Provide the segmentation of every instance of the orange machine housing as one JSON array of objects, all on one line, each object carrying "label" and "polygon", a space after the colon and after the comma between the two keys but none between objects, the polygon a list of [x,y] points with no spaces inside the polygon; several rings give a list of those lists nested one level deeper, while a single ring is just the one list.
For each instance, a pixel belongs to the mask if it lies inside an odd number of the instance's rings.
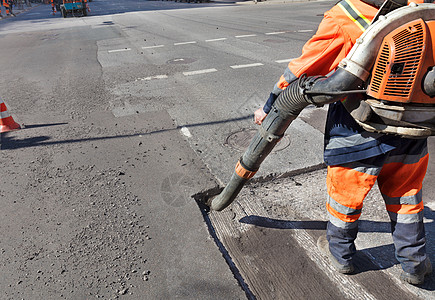
[{"label": "orange machine housing", "polygon": [[435,105],[435,97],[431,97],[424,93],[422,86],[425,74],[433,68],[435,64],[434,54],[435,44],[435,21],[424,21],[421,19],[417,19],[401,26],[393,31],[385,37],[375,63],[370,84],[368,88],[367,94],[372,97],[381,100],[405,103],[426,104]]}]

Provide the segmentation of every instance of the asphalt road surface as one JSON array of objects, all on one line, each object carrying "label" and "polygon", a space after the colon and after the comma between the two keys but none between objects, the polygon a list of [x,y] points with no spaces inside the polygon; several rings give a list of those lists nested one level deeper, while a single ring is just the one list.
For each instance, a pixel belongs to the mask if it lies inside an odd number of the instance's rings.
[{"label": "asphalt road surface", "polygon": [[[219,1],[204,4],[133,0],[95,0],[89,3],[89,16],[62,18],[59,13],[53,16],[49,5],[36,5],[12,17],[0,19],[0,95],[10,112],[23,129],[1,134],[1,173],[0,197],[3,207],[0,213],[0,299],[391,299],[435,299],[433,276],[422,288],[405,285],[396,280],[399,268],[393,254],[386,214],[375,191],[368,198],[358,244],[357,275],[341,276],[331,269],[315,247],[315,241],[324,231],[324,169],[322,163],[322,145],[325,108],[306,108],[257,175],[264,180],[247,186],[232,207],[221,213],[206,213],[191,196],[224,185],[256,128],[252,121],[252,112],[263,103],[288,62],[299,54],[304,43],[315,31],[323,13],[333,5],[333,1],[297,3],[268,2],[264,3]],[[434,189],[431,184],[435,170],[431,162],[425,184],[427,236],[431,260],[435,262]]]}]

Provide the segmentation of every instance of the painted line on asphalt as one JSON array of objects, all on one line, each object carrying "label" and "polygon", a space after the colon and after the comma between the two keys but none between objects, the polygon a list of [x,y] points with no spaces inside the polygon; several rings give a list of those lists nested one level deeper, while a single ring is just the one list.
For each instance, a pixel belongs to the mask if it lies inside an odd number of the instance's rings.
[{"label": "painted line on asphalt", "polygon": [[205,40],[205,42],[209,42],[220,41],[227,40],[227,38],[215,38],[217,39],[213,39]]},{"label": "painted line on asphalt", "polygon": [[122,52],[126,51],[130,51],[132,49],[130,48],[126,48],[122,49],[118,49],[112,50],[108,50],[108,53]]},{"label": "painted line on asphalt", "polygon": [[187,127],[183,126],[180,130],[182,134],[189,138],[193,137],[192,136],[192,135]]},{"label": "painted line on asphalt", "polygon": [[284,31],[280,31],[282,32],[273,32],[265,33],[265,35],[277,35],[287,33]]},{"label": "painted line on asphalt", "polygon": [[183,75],[188,76],[203,74],[215,72],[217,72],[217,69],[213,68],[209,69],[206,69],[194,71],[183,72]]},{"label": "painted line on asphalt", "polygon": [[190,41],[188,42],[184,42],[174,43],[174,46],[181,45],[191,44],[195,44],[198,42],[194,41]]},{"label": "painted line on asphalt", "polygon": [[239,35],[234,37],[237,38],[241,38],[250,37],[254,37],[258,35],[254,34],[249,34],[247,35]]},{"label": "painted line on asphalt", "polygon": [[167,79],[168,77],[168,75],[155,75],[157,76],[153,76],[141,78],[138,78],[134,81],[147,81],[155,79]]},{"label": "painted line on asphalt", "polygon": [[251,64],[237,65],[229,66],[233,69],[247,68],[250,67],[262,66],[265,64],[259,63],[253,63]]},{"label": "painted line on asphalt", "polygon": [[[299,33],[307,32],[311,32],[314,30],[300,30],[296,31],[281,31],[264,33],[264,35],[275,35],[284,34],[290,32],[301,32]],[[173,44],[174,46],[191,44],[195,44],[198,42],[196,41],[190,41],[186,42],[178,42]],[[221,37],[223,38],[206,39],[205,42],[209,42],[222,41],[226,40],[229,38]],[[244,35],[239,35],[235,36],[235,38],[239,38],[254,37],[259,36],[256,34],[248,34]],[[164,45],[157,45],[153,46],[146,46],[142,47],[142,49],[146,49],[161,48],[166,46]],[[132,50],[128,48],[125,49],[111,50],[108,52],[118,52]]]},{"label": "painted line on asphalt", "polygon": [[163,45],[157,45],[153,46],[145,46],[141,48],[143,49],[147,49],[160,48],[165,46]]},{"label": "painted line on asphalt", "polygon": [[289,59],[277,60],[274,62],[279,63],[287,63],[291,61],[292,60],[294,59],[292,58]]}]

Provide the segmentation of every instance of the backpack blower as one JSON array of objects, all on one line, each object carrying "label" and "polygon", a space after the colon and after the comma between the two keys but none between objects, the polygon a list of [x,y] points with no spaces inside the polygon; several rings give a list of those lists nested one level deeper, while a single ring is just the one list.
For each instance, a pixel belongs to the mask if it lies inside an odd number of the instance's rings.
[{"label": "backpack blower", "polygon": [[328,77],[320,76],[302,76],[296,81],[291,83],[279,96],[243,155],[239,160],[229,182],[219,195],[209,198],[205,203],[213,210],[220,211],[230,205],[248,180],[253,177],[264,160],[283,136],[290,124],[307,105],[321,106],[348,98],[343,103],[354,119],[367,131],[398,135],[410,138],[424,138],[435,134],[435,4],[419,4],[411,3],[408,7],[405,0],[387,0],[383,4],[373,22],[357,41],[347,56],[340,63],[336,71]]}]

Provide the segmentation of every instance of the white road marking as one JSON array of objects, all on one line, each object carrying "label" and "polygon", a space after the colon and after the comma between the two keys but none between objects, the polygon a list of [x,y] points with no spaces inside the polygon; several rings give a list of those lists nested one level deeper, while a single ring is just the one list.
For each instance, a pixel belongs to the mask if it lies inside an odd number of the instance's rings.
[{"label": "white road marking", "polygon": [[153,76],[142,78],[138,78],[134,81],[148,81],[154,79],[166,79],[169,77],[166,75],[155,75],[157,76]]},{"label": "white road marking", "polygon": [[112,50],[108,50],[108,53],[120,52],[129,51],[132,49],[130,48],[125,48],[123,49],[118,49]]},{"label": "white road marking", "polygon": [[210,68],[212,69],[207,69],[199,70],[195,71],[183,72],[183,75],[187,76],[203,74],[208,73],[215,72],[218,70],[214,68]]},{"label": "white road marking", "polygon": [[277,60],[274,62],[279,63],[284,63],[289,62],[294,59],[292,58],[289,59]]},{"label": "white road marking", "polygon": [[229,66],[233,69],[247,68],[250,67],[263,66],[263,64],[261,63],[253,63],[253,64],[237,65]]},{"label": "white road marking", "polygon": [[205,40],[205,42],[209,42],[220,41],[226,40],[228,38],[215,38],[217,39],[213,39]]},{"label": "white road marking", "polygon": [[265,35],[275,35],[287,33],[283,31],[280,32],[273,32],[265,33]]},{"label": "white road marking", "polygon": [[296,32],[311,32],[314,30],[299,30]]},{"label": "white road marking", "polygon": [[194,44],[198,43],[195,41],[188,41],[190,42],[186,42],[174,43],[175,46],[178,45]]},{"label": "white road marking", "polygon": [[239,35],[234,37],[237,38],[241,38],[250,37],[254,37],[258,35],[254,34],[250,34],[248,35]]},{"label": "white road marking", "polygon": [[153,46],[147,46],[141,48],[143,49],[147,49],[160,48],[165,46],[163,45],[157,45]]},{"label": "white road marking", "polygon": [[185,127],[183,127],[180,129],[182,134],[189,138],[193,137],[192,136],[192,135],[187,127],[183,126]]}]

